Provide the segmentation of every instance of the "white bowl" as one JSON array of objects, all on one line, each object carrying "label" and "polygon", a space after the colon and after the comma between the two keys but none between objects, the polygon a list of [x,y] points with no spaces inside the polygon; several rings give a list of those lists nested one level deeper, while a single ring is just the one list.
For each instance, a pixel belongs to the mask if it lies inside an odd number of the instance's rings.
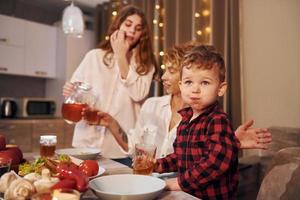
[{"label": "white bowl", "polygon": [[149,200],[153,199],[158,196],[165,187],[165,181],[155,177],[142,175],[124,174],[118,175],[112,175],[99,177],[94,179],[89,182],[89,186],[94,193],[99,197],[104,200]]},{"label": "white bowl", "polygon": [[63,155],[67,155],[75,157],[79,159],[86,160],[93,160],[97,159],[97,156],[102,152],[98,149],[94,148],[68,148],[64,149],[59,149],[54,152],[59,155],[65,154]]}]

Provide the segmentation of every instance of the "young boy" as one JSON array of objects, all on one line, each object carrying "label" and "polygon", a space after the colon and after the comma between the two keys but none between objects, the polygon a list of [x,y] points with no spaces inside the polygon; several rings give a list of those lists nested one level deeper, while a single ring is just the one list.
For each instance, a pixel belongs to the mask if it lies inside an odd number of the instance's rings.
[{"label": "young boy", "polygon": [[156,161],[155,171],[160,173],[174,171],[178,172],[177,178],[169,179],[166,181],[168,190],[182,190],[195,196],[202,199],[235,199],[238,182],[238,151],[239,143],[235,136],[230,122],[227,115],[223,112],[218,103],[218,97],[224,96],[227,86],[225,79],[225,66],[222,56],[218,53],[210,46],[200,45],[191,50],[184,58],[181,71],[179,84],[183,100],[189,107],[183,109],[179,111],[182,118],[177,130],[177,136],[174,145],[174,153],[170,154],[166,157]]}]

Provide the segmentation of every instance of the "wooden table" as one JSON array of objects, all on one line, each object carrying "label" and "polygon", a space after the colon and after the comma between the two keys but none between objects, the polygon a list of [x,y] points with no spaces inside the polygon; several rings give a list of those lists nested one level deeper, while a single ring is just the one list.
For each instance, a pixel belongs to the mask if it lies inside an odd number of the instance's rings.
[{"label": "wooden table", "polygon": [[[109,175],[118,174],[132,174],[132,169],[127,166],[112,160],[106,158],[100,157],[99,156],[98,162],[99,160],[99,165],[105,169],[105,173],[101,176]],[[182,191],[165,191],[165,190],[155,199],[158,200],[194,200],[199,199],[189,194]],[[98,200],[97,196],[95,196],[91,190],[88,190],[83,196],[81,199],[84,200]],[[33,160],[34,156],[39,154],[37,153],[24,153],[24,158],[28,160]]]}]

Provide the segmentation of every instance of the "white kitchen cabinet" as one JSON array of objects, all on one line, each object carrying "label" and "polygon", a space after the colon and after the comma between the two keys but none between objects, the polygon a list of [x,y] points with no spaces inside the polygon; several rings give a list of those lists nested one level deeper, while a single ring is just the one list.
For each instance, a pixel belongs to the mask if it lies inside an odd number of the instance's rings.
[{"label": "white kitchen cabinet", "polygon": [[25,21],[21,19],[10,17],[4,15],[0,15],[0,73],[11,74],[25,74],[24,65],[24,46],[25,42],[24,38],[25,34]]},{"label": "white kitchen cabinet", "polygon": [[33,22],[26,21],[25,24],[25,74],[31,76],[55,78],[56,74],[56,41],[57,29],[54,27]]}]

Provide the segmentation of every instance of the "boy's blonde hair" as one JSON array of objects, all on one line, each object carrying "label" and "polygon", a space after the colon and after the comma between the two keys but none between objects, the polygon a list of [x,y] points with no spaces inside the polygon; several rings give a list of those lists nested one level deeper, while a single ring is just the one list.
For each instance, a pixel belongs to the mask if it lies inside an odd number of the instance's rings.
[{"label": "boy's blonde hair", "polygon": [[196,67],[199,69],[211,69],[215,67],[218,69],[220,82],[224,82],[225,80],[226,73],[225,64],[222,55],[216,51],[216,50],[213,46],[207,45],[199,45],[195,47],[189,52],[189,53],[185,55],[183,59],[182,64],[180,71],[180,77],[182,77],[182,70],[184,67],[188,69],[192,67]]}]

